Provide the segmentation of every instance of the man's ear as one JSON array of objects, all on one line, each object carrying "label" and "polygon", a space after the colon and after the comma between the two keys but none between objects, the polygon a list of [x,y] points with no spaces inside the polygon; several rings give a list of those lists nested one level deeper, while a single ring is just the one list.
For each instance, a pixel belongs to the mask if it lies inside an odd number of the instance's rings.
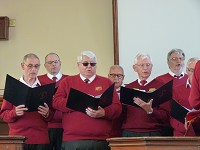
[{"label": "man's ear", "polygon": [[136,65],[134,65],[132,66],[134,71],[137,72],[137,69]]},{"label": "man's ear", "polygon": [[24,71],[24,63],[21,63],[21,67]]},{"label": "man's ear", "polygon": [[80,63],[77,62],[77,66],[79,67]]}]

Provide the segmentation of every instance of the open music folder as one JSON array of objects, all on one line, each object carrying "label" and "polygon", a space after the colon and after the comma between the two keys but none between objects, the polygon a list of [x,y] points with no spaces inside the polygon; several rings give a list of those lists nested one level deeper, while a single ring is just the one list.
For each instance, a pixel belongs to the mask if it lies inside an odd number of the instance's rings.
[{"label": "open music folder", "polygon": [[105,92],[98,96],[94,97],[78,90],[71,88],[70,89],[70,90],[66,106],[67,107],[71,109],[85,113],[86,108],[90,107],[91,108],[95,110],[97,110],[99,105],[100,106],[103,108],[104,108],[112,104],[113,95],[114,89],[114,84],[112,84]]},{"label": "open music folder", "polygon": [[184,107],[177,102],[173,99],[171,101],[171,112],[170,113],[171,117],[172,117],[177,120],[184,124],[185,122],[185,118],[188,112],[192,110],[190,110]]},{"label": "open music folder", "polygon": [[39,105],[44,105],[44,103],[47,103],[49,107],[50,104],[51,106],[52,99],[56,89],[55,88],[55,84],[57,83],[53,83],[45,85],[32,88],[26,85],[18,80],[14,78],[9,75],[6,76],[5,88],[3,98],[11,103],[15,106],[21,105],[23,104],[27,107],[29,112],[36,111]]},{"label": "open music folder", "polygon": [[156,90],[152,92],[146,92],[134,89],[127,88],[125,87],[121,87],[120,94],[120,100],[122,104],[130,105],[134,106],[139,107],[138,105],[134,103],[133,99],[134,97],[138,97],[144,101],[147,102],[152,99],[153,99],[152,107],[154,107],[158,106],[163,103],[171,99],[172,98],[172,94],[173,80],[170,81],[162,86]]}]

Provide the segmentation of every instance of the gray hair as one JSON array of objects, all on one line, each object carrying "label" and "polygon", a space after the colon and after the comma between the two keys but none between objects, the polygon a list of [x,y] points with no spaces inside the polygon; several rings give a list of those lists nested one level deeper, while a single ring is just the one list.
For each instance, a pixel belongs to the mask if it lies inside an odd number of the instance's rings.
[{"label": "gray hair", "polygon": [[168,51],[167,59],[169,62],[170,57],[173,53],[177,53],[182,54],[182,55],[185,60],[185,52],[184,54],[183,50],[179,49],[172,49],[169,53]]},{"label": "gray hair", "polygon": [[29,58],[37,58],[39,61],[39,58],[36,54],[32,53],[28,53],[30,54],[26,54],[23,58],[23,62],[27,62],[25,61]]},{"label": "gray hair", "polygon": [[138,60],[138,58],[149,58],[152,63],[152,60],[149,54],[141,53],[139,53],[135,56],[134,61],[134,65],[137,64]]},{"label": "gray hair", "polygon": [[123,70],[122,66],[118,65],[114,65],[110,67],[110,71],[116,68],[122,69],[121,70],[124,75],[124,68]]},{"label": "gray hair", "polygon": [[190,58],[187,62],[187,68],[188,68],[190,63],[194,62],[199,60],[199,58],[195,57]]},{"label": "gray hair", "polygon": [[81,52],[80,56],[77,57],[77,62],[81,62],[83,58],[83,56],[86,56],[90,58],[90,59],[94,59],[97,63],[97,59],[95,54],[91,51],[85,51]]}]

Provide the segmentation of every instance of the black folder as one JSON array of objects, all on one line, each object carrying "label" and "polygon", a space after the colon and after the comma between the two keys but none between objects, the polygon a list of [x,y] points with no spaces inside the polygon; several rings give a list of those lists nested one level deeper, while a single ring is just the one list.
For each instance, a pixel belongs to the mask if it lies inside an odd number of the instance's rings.
[{"label": "black folder", "polygon": [[103,108],[104,108],[112,104],[113,95],[114,89],[114,84],[112,84],[103,94],[96,97],[94,97],[92,96],[75,89],[71,88],[70,89],[70,90],[67,103],[66,106],[67,107],[71,109],[85,113],[86,108],[90,107],[91,108],[95,110],[97,110],[99,105],[100,106]]},{"label": "black folder", "polygon": [[153,99],[152,107],[156,107],[165,102],[171,99],[172,98],[172,94],[173,80],[171,80],[156,90],[152,92],[146,92],[134,89],[127,88],[125,87],[121,87],[120,94],[120,100],[122,104],[130,105],[134,106],[139,107],[138,105],[134,103],[133,99],[134,97],[138,97],[144,101],[147,102],[151,99]]},{"label": "black folder", "polygon": [[32,88],[26,85],[18,80],[14,78],[7,74],[6,79],[4,93],[3,98],[11,103],[15,106],[21,105],[23,104],[27,107],[29,112],[36,111],[39,105],[44,105],[44,103],[47,103],[49,105],[51,105],[51,103],[53,96],[55,92],[55,84],[57,83],[53,83],[45,85]]},{"label": "black folder", "polygon": [[171,101],[171,113],[170,111],[171,117],[172,117],[184,124],[185,122],[185,118],[187,114],[189,111],[190,110],[188,110],[182,106],[177,102],[173,99]]}]

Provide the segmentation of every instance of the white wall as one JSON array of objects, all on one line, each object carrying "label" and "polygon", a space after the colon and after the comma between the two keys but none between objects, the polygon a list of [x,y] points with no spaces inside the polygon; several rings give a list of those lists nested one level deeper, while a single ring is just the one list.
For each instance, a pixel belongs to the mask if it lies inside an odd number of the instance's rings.
[{"label": "white wall", "polygon": [[126,77],[124,83],[128,83],[131,82],[137,78],[137,74],[133,71],[132,67],[134,59],[137,53],[144,52],[150,54],[153,60],[154,68],[153,66],[152,77],[155,77],[161,74],[168,72],[167,59],[167,54],[171,49],[176,48],[180,48],[185,52],[186,56],[186,61],[191,57],[200,57],[200,0],[118,0],[118,7],[119,41],[119,63],[125,69],[125,73]]}]

